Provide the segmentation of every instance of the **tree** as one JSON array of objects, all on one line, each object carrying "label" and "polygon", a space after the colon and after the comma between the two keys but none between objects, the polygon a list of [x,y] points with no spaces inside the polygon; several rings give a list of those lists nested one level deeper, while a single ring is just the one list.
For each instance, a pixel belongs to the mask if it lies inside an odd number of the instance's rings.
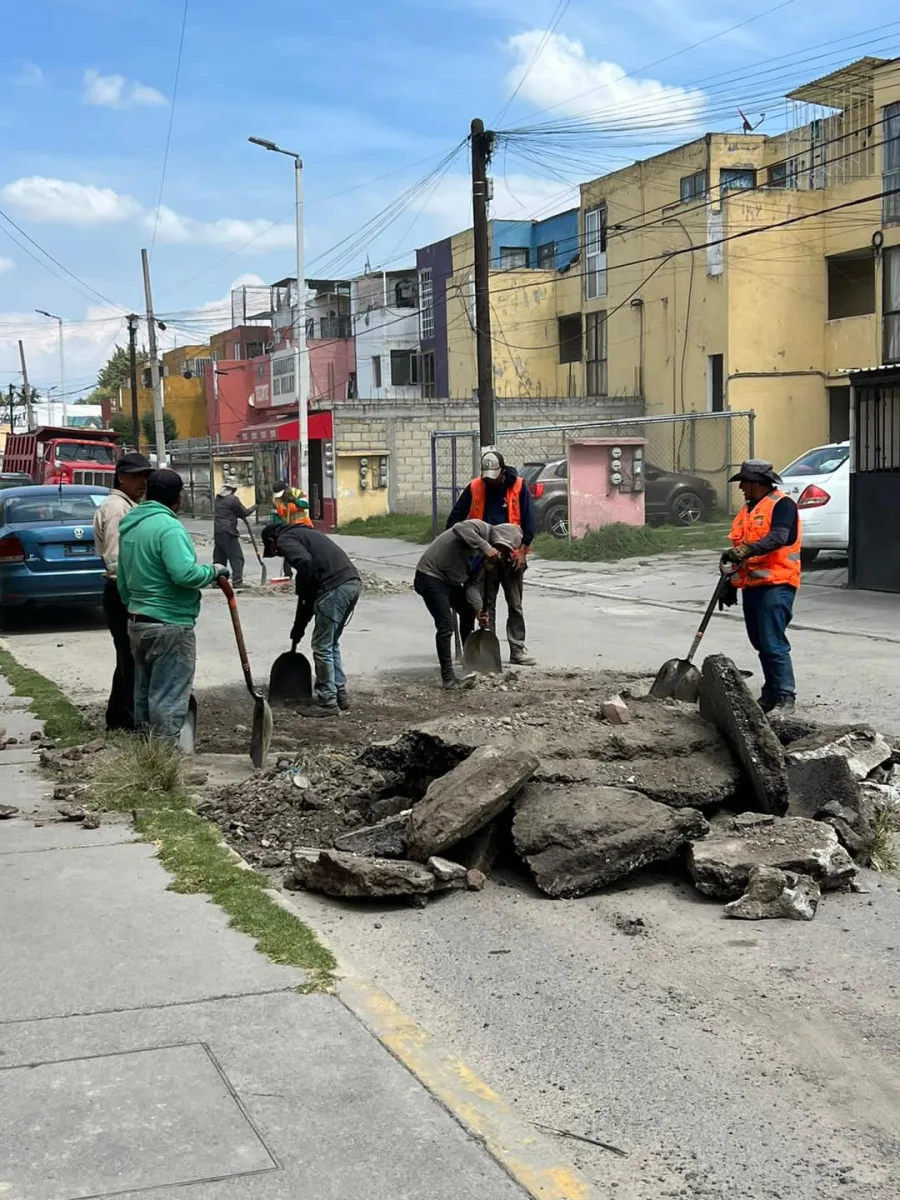
[{"label": "tree", "polygon": [[[115,350],[98,374],[97,386],[91,397],[117,396],[120,387],[130,388],[130,363],[128,348],[116,346]],[[139,374],[141,365],[148,361],[147,351],[139,347],[136,352],[136,360]],[[99,398],[92,401],[99,403]]]},{"label": "tree", "polygon": [[111,430],[130,442],[132,433],[132,422],[130,414],[120,411],[114,411],[110,413],[109,426]]},{"label": "tree", "polygon": [[[146,440],[151,447],[155,447],[155,426],[154,415],[152,411],[145,413],[141,419],[141,429]],[[164,435],[166,444],[178,438],[177,426],[174,417],[168,412],[164,411],[163,415]]]}]

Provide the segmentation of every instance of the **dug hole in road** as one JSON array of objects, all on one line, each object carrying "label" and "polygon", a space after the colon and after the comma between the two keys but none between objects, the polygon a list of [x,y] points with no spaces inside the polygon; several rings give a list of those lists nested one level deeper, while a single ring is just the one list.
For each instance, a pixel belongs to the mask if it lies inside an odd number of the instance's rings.
[{"label": "dug hole in road", "polygon": [[[598,1194],[642,1200],[684,1196],[701,1200],[894,1200],[900,1156],[896,1116],[900,1103],[896,1022],[900,941],[900,895],[896,876],[860,871],[863,894],[825,894],[813,922],[725,920],[721,902],[699,895],[678,856],[579,899],[547,899],[519,857],[505,855],[482,891],[447,890],[420,909],[396,900],[338,901],[305,891],[291,892],[291,901],[342,957],[382,986],[445,1047],[470,1065],[529,1121],[617,1148],[560,1138],[560,1148],[597,1184]],[[281,878],[292,848],[325,846],[370,819],[379,800],[417,803],[428,779],[412,779],[408,795],[380,795],[375,777],[386,768],[361,764],[358,754],[416,724],[431,721],[469,736],[569,763],[554,786],[575,790],[577,773],[619,787],[693,786],[670,731],[626,696],[636,717],[620,732],[598,719],[603,700],[617,690],[641,695],[661,661],[685,651],[696,623],[694,614],[532,588],[525,595],[530,648],[549,669],[514,672],[453,697],[438,689],[432,626],[420,602],[402,581],[385,593],[367,588],[343,642],[355,710],[338,721],[310,721],[295,713],[276,713],[270,778],[249,778],[203,800],[237,849]],[[866,720],[888,735],[897,730],[895,651],[869,639],[797,631],[792,638],[806,712],[826,721]],[[208,594],[198,628],[199,750],[229,764],[246,754],[252,705],[242,688],[225,604]],[[13,633],[8,642],[16,658],[53,679],[78,703],[95,706],[104,701],[112,666],[111,644],[104,628],[79,629],[68,623]],[[245,593],[239,601],[252,663],[260,680],[286,644],[294,604],[291,595]],[[759,673],[738,621],[715,620],[705,646]],[[722,779],[713,765],[692,782],[708,801]],[[635,778],[655,760],[657,776]]]}]

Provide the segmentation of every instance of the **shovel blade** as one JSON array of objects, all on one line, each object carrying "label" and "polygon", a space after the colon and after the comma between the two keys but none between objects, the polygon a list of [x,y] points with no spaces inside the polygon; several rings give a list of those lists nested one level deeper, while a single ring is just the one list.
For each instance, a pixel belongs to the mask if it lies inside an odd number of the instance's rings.
[{"label": "shovel blade", "polygon": [[251,735],[250,754],[252,764],[258,769],[263,768],[266,763],[273,730],[273,718],[270,706],[262,696],[257,696],[254,701],[254,711]]},{"label": "shovel blade", "polygon": [[500,643],[496,635],[492,630],[475,630],[467,638],[463,650],[462,665],[465,670],[486,674],[502,674],[502,663]]},{"label": "shovel blade", "polygon": [[195,754],[197,719],[197,701],[192,693],[189,702],[188,713],[179,736],[179,749],[186,757]]},{"label": "shovel blade", "polygon": [[269,682],[268,697],[271,705],[282,706],[290,704],[310,704],[312,699],[312,673],[309,661],[303,654],[295,651],[288,651],[279,656],[272,665]]},{"label": "shovel blade", "polygon": [[655,698],[669,698],[690,703],[696,703],[699,697],[700,673],[698,669],[686,660],[672,659],[663,664],[658,673],[650,690],[650,695]]}]

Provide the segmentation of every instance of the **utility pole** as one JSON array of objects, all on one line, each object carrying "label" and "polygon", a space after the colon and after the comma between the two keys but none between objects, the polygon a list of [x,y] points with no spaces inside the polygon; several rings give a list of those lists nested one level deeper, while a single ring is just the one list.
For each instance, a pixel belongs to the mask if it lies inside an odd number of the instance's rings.
[{"label": "utility pole", "polygon": [[162,382],[157,348],[156,323],[153,311],[148,254],[146,249],[141,250],[145,296],[150,360],[151,382],[153,393],[153,406],[157,468],[163,468],[167,465],[163,412]]},{"label": "utility pole", "polygon": [[487,209],[488,197],[487,165],[491,155],[494,137],[493,132],[485,131],[483,121],[475,118],[471,123],[471,140],[476,340],[480,438],[482,451],[495,445],[496,439],[490,310],[490,252]]},{"label": "utility pole", "polygon": [[9,414],[10,437],[14,434],[14,416],[15,394],[15,389],[13,383],[10,382],[8,390]]},{"label": "utility pole", "polygon": [[22,368],[26,418],[26,427],[29,432],[34,429],[34,423],[31,391],[28,376],[23,341],[19,340],[18,344],[19,348],[21,367]]},{"label": "utility pole", "polygon": [[139,448],[140,426],[139,422],[137,366],[136,355],[136,340],[139,318],[136,314],[132,313],[127,318],[129,334],[129,357],[131,396],[132,439],[135,451]]}]

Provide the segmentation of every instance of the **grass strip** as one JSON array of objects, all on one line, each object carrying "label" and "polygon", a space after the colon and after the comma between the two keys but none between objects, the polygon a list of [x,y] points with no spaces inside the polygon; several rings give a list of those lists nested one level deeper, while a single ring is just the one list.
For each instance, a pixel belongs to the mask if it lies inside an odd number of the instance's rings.
[{"label": "grass strip", "polygon": [[15,695],[29,698],[31,710],[38,719],[43,722],[45,735],[60,745],[74,745],[86,742],[96,735],[96,730],[76,706],[71,703],[56,684],[37,672],[18,663],[8,650],[0,647],[0,670],[13,689]]},{"label": "grass strip", "polygon": [[722,549],[728,546],[728,524],[700,522],[692,526],[635,526],[617,523],[590,530],[581,538],[559,539],[547,534],[539,534],[535,541],[535,550],[543,560],[599,562],[614,562],[629,558],[660,555],[688,550]]},{"label": "grass strip", "polygon": [[[266,876],[245,867],[223,843],[219,828],[195,814],[186,795],[181,758],[173,747],[159,741],[118,735],[107,738],[107,748],[100,754],[92,788],[97,808],[136,814],[135,829],[142,838],[156,846],[161,863],[174,877],[169,890],[181,893],[205,893],[229,915],[230,926],[254,938],[258,950],[277,963],[300,968],[308,974],[302,992],[326,990],[332,986],[336,962],[311,929],[266,894],[273,884]],[[30,698],[33,713],[45,723],[45,733],[61,744],[76,744],[90,739],[96,732],[56,685],[37,672],[21,666],[8,651],[0,648],[0,670],[18,695]]]},{"label": "grass strip", "polygon": [[[408,541],[418,544],[429,544],[432,540],[432,514],[401,514],[397,513],[356,519],[341,526],[337,532],[341,535],[364,536],[376,538],[394,538]],[[442,516],[439,521],[439,531],[443,529],[447,517]]]}]

